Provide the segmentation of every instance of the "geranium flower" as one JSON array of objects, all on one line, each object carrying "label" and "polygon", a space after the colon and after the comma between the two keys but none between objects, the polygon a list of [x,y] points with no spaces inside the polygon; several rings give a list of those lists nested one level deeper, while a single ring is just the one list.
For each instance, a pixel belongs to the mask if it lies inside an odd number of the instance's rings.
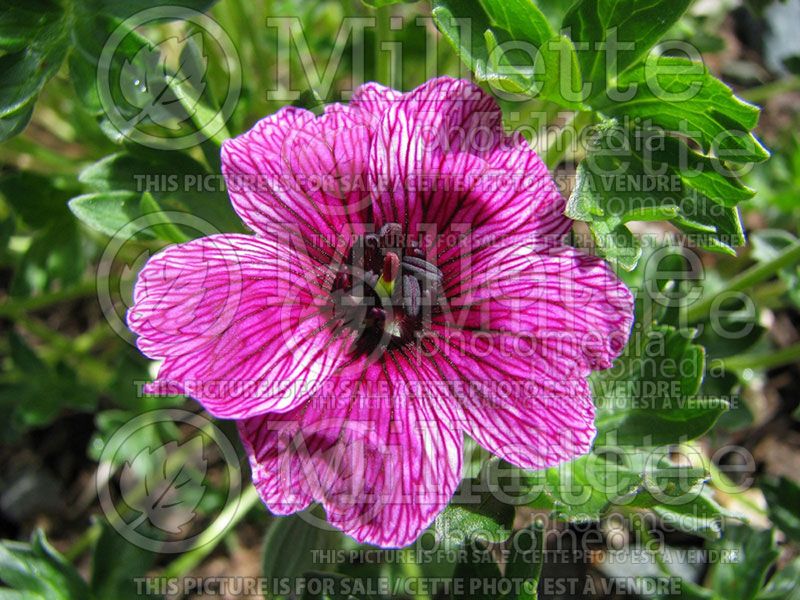
[{"label": "geranium flower", "polygon": [[461,478],[463,434],[520,468],[542,469],[586,453],[592,445],[594,408],[586,378],[592,370],[608,368],[626,343],[632,321],[632,296],[603,261],[563,243],[572,223],[563,215],[565,203],[540,159],[521,136],[505,134],[498,105],[481,89],[465,81],[439,77],[404,95],[373,83],[360,86],[348,105],[332,104],[320,115],[287,106],[222,147],[222,165],[233,206],[255,235],[220,234],[173,246],[150,259],[140,274],[128,320],[143,353],[164,362],[151,390],[188,393],[216,417],[235,419],[250,460],[254,485],[273,514],[290,514],[320,501],[331,523],[359,541],[392,548],[412,543],[449,502]]}]

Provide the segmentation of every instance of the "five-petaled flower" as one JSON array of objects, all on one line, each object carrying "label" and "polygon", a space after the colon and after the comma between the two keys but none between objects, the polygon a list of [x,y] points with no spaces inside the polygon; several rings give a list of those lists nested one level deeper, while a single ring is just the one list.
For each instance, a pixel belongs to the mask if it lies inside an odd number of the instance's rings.
[{"label": "five-petaled flower", "polygon": [[233,206],[255,235],[221,234],[170,247],[151,259],[140,274],[128,320],[143,353],[164,363],[150,390],[188,393],[216,417],[237,419],[257,490],[272,513],[290,514],[320,501],[330,522],[359,541],[390,547],[412,543],[449,502],[460,480],[464,433],[498,456],[520,467],[538,469],[566,461],[590,450],[594,435],[594,409],[587,378],[592,370],[608,368],[625,345],[632,322],[632,296],[604,262],[564,243],[572,222],[563,215],[565,204],[544,165],[520,135],[506,135],[497,103],[474,84],[441,77],[405,94],[374,84],[361,85],[348,105],[330,104],[321,116],[295,107],[284,108],[222,146],[222,165]]}]

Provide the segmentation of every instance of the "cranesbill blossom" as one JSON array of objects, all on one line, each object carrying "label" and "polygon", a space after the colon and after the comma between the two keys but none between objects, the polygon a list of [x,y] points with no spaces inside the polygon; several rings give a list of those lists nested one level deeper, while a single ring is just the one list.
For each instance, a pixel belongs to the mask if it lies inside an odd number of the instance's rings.
[{"label": "cranesbill blossom", "polygon": [[149,260],[140,275],[128,321],[147,357],[164,360],[152,391],[182,392],[196,399],[215,417],[237,419],[257,490],[272,513],[289,514],[321,502],[329,522],[359,541],[392,548],[412,543],[446,506],[460,481],[464,433],[513,465],[539,470],[588,452],[594,438],[594,409],[587,378],[592,370],[608,368],[625,345],[632,322],[632,296],[604,262],[564,243],[572,223],[563,215],[565,204],[545,166],[520,135],[506,135],[496,101],[470,82],[441,77],[405,94],[374,84],[361,85],[347,105],[328,105],[321,116],[295,106],[281,109],[222,147],[222,167],[234,208],[254,234],[220,234],[169,247]]}]

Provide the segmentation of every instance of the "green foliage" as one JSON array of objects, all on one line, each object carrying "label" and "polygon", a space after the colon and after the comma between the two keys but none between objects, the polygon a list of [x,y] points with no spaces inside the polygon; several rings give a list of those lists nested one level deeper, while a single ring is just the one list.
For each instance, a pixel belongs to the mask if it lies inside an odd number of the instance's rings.
[{"label": "green foliage", "polygon": [[719,551],[724,558],[713,565],[709,577],[715,599],[739,598],[745,600],[756,598],[765,581],[767,571],[778,556],[778,551],[775,545],[773,532],[769,530],[757,530],[743,526],[728,527],[719,541],[712,547]]},{"label": "green foliage", "polygon": [[[633,221],[670,221],[686,232],[693,244],[705,249],[730,253],[744,241],[736,205],[754,195],[726,164],[765,160],[769,154],[751,132],[758,120],[759,109],[738,98],[702,64],[686,59],[649,53],[685,10],[690,2],[646,3],[625,0],[575,1],[558,28],[531,0],[464,2],[460,0],[434,1],[433,15],[438,27],[477,77],[499,92],[511,92],[553,102],[565,108],[591,110],[598,120],[614,116],[616,124],[603,124],[580,168],[567,213],[573,219],[587,221],[601,255],[627,269],[633,269],[642,251],[627,225]],[[630,181],[654,179],[664,169],[675,178],[645,190],[630,189]],[[626,140],[624,148],[609,148],[609,135]],[[685,146],[684,137],[698,144],[702,153]]]},{"label": "green foliage", "polygon": [[134,600],[141,597],[138,591],[135,579],[145,577],[155,560],[155,555],[134,545],[126,540],[108,524],[101,524],[101,533],[93,550],[92,563],[91,587],[98,598],[113,598],[117,600]]},{"label": "green foliage", "polygon": [[668,326],[656,326],[639,335],[635,335],[612,370],[597,372],[592,378],[595,401],[600,408],[596,420],[599,444],[610,436],[619,443],[640,446],[660,445],[685,441],[698,437],[710,429],[719,416],[727,410],[728,404],[722,399],[698,397],[697,393],[704,373],[704,352],[702,347],[692,343],[694,332],[682,332]]},{"label": "green foliage", "polygon": [[796,542],[800,542],[800,486],[797,482],[785,477],[769,478],[761,482],[761,487],[766,500],[770,518],[774,525]]},{"label": "green foliage", "polygon": [[[580,67],[583,80],[592,86],[591,98],[597,98],[607,90],[611,81],[637,63],[662,37],[684,12],[690,4],[690,0],[678,0],[667,3],[649,3],[632,0],[579,0],[573,4],[563,19],[562,28],[569,29],[571,39],[582,50],[579,54]],[[609,57],[615,57],[611,64]]]},{"label": "green foliage", "polygon": [[[708,250],[734,254],[733,248],[744,243],[744,237],[735,204],[752,196],[752,192],[731,175],[725,174],[725,168],[718,160],[700,155],[690,150],[685,143],[658,130],[638,130],[633,132],[612,121],[602,124],[591,143],[589,155],[579,165],[576,183],[566,213],[572,218],[590,222],[594,240],[607,259],[617,261],[624,269],[632,269],[640,258],[641,248],[626,226],[631,221],[669,221],[686,233],[693,244]],[[695,165],[692,172],[681,165]]]},{"label": "green foliage", "polygon": [[[579,76],[577,57],[570,39],[555,32],[544,15],[531,0],[515,0],[511,2],[484,0],[477,2],[466,0],[436,0],[433,7],[433,16],[436,24],[464,61],[473,71],[477,80],[486,82],[506,92],[522,93],[559,101],[567,107],[581,107],[580,101],[564,101],[570,82],[576,82]],[[522,49],[518,48],[519,41],[529,44]],[[561,54],[566,54],[567,58],[562,62]],[[527,51],[528,46],[534,48],[535,52]],[[563,68],[565,62],[569,67]]]},{"label": "green foliage", "polygon": [[38,600],[92,600],[95,596],[73,566],[49,544],[41,531],[37,531],[29,544],[10,541],[4,541],[0,546],[0,580],[10,588],[13,592],[0,588],[0,595],[13,599]]}]

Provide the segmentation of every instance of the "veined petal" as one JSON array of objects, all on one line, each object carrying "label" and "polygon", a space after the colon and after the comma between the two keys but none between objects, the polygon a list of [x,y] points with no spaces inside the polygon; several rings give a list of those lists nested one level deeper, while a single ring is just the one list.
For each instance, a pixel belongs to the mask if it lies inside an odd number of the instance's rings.
[{"label": "veined petal", "polygon": [[157,382],[149,387],[153,392],[173,393],[178,389],[197,400],[213,415],[224,418],[242,418],[270,411],[287,411],[300,403],[334,371],[349,341],[330,334],[322,304],[326,298],[323,269],[306,256],[294,254],[273,239],[242,235],[225,234],[208,237],[169,247],[149,260],[140,274],[135,289],[134,304],[128,313],[128,325],[139,337],[137,343],[142,352],[152,359],[163,359]]},{"label": "veined petal", "polygon": [[589,450],[594,434],[594,408],[586,378],[592,370],[609,368],[626,343],[632,323],[633,305],[631,294],[602,260],[571,248],[497,242],[496,246],[465,254],[470,264],[449,263],[443,266],[446,298],[442,313],[434,318],[430,333],[421,344],[424,352],[436,365],[442,380],[458,382],[454,395],[459,399],[466,419],[465,430],[490,451],[526,468],[541,468],[567,460]]},{"label": "veined petal", "polygon": [[376,129],[380,119],[383,115],[391,106],[402,98],[403,94],[393,89],[374,82],[368,82],[358,87],[349,102],[349,106],[364,114],[364,118],[372,124]]},{"label": "veined petal", "polygon": [[291,238],[298,250],[326,264],[342,257],[352,235],[363,233],[363,224],[370,221],[371,201],[366,188],[366,163],[372,130],[357,110],[341,105],[335,105],[318,117],[306,110],[288,107],[260,121],[248,132],[225,142],[222,149],[222,169],[234,207],[246,224],[258,234],[275,236],[280,233]]},{"label": "veined petal", "polygon": [[358,541],[386,547],[400,547],[412,543],[448,503],[460,481],[462,440],[457,407],[444,401],[438,388],[429,389],[429,375],[421,375],[400,356],[381,364],[374,363],[360,372],[351,370],[339,377],[332,378],[307,403],[291,412],[280,415],[266,415],[239,422],[240,433],[249,456],[255,484],[266,505],[278,515],[303,509],[313,500],[322,502],[329,522]]},{"label": "veined petal", "polygon": [[[428,82],[391,104],[382,118],[370,152],[370,180],[375,198],[374,214],[377,226],[389,222],[401,223],[408,235],[416,237],[423,231],[443,234],[445,239],[452,239],[449,233],[460,235],[472,233],[483,238],[513,233],[553,241],[559,240],[572,224],[563,214],[565,203],[544,164],[520,135],[507,136],[502,127],[502,114],[494,99],[478,87],[466,81],[443,77]],[[446,257],[457,252],[453,242],[440,242],[434,254]]]}]

